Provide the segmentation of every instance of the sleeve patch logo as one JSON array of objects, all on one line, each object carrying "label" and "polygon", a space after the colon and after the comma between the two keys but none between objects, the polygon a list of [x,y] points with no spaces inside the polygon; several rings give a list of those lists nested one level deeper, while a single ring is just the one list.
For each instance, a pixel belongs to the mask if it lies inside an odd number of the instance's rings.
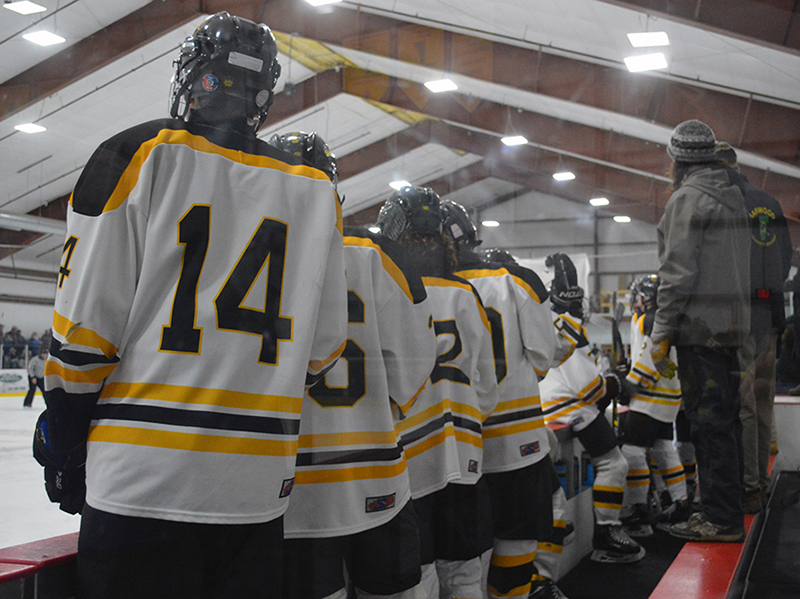
[{"label": "sleeve patch logo", "polygon": [[383,511],[396,507],[396,493],[390,495],[366,498],[365,507],[366,513],[371,513]]},{"label": "sleeve patch logo", "polygon": [[279,497],[282,498],[288,497],[292,491],[295,483],[295,478],[283,480],[281,491]]},{"label": "sleeve patch logo", "polygon": [[469,460],[468,467],[468,472],[473,473],[478,473],[479,465],[478,461],[474,460]]},{"label": "sleeve patch logo", "polygon": [[521,456],[526,456],[534,454],[540,452],[540,445],[539,440],[531,443],[520,446],[520,450]]}]

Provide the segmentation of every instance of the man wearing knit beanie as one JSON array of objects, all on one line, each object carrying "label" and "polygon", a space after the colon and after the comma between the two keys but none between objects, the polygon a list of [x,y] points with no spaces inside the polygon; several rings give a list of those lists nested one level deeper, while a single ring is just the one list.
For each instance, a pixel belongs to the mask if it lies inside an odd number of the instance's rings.
[{"label": "man wearing knit beanie", "polygon": [[[715,160],[716,139],[710,127],[696,119],[678,124],[672,133],[666,153],[673,161],[673,192],[658,226],[659,272],[658,304],[651,336],[653,361],[660,373],[671,378],[677,370],[681,383],[684,407],[691,426],[691,439],[696,448],[701,501],[700,511],[686,521],[670,527],[671,535],[691,541],[742,542],[744,535],[740,465],[742,446],[741,438],[738,349],[749,331],[749,308],[750,236],[742,191],[731,178],[733,171]],[[667,357],[671,345],[677,348],[678,367]]]}]

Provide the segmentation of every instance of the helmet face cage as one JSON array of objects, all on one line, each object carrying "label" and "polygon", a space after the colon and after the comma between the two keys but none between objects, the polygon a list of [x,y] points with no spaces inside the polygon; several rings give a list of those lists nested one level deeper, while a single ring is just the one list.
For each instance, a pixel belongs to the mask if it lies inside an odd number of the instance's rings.
[{"label": "helmet face cage", "polygon": [[638,310],[641,312],[648,312],[657,309],[657,293],[660,282],[660,278],[655,273],[638,278],[631,286],[631,299],[630,301],[632,310]]},{"label": "helmet face cage", "polygon": [[500,248],[488,248],[483,250],[479,253],[482,259],[490,262],[501,263],[510,263],[517,264],[516,260],[507,250]]},{"label": "helmet face cage", "polygon": [[271,137],[268,143],[273,146],[303,159],[306,163],[324,172],[330,179],[338,193],[338,172],[336,158],[324,140],[315,132],[308,133],[296,131],[281,135],[276,134]]},{"label": "helmet face cage", "polygon": [[281,71],[277,58],[277,46],[273,35],[268,26],[233,16],[223,11],[208,18],[182,44],[178,58],[174,61],[175,73],[172,80],[170,115],[174,118],[186,119],[191,99],[207,97],[216,101],[220,96],[240,100],[231,104],[234,114],[219,114],[220,119],[246,117],[254,124],[254,130],[262,123],[273,98],[273,90]]},{"label": "helmet face cage", "polygon": [[396,242],[405,232],[421,234],[438,235],[442,233],[442,226],[443,218],[439,196],[432,189],[424,187],[404,187],[393,194],[383,205],[378,216],[377,222],[382,234]]},{"label": "helmet face cage", "polygon": [[455,202],[445,199],[442,203],[442,209],[444,216],[444,230],[454,241],[459,248],[462,247],[472,248],[480,245],[481,241],[477,239],[477,229],[470,217],[466,209],[461,205]]}]

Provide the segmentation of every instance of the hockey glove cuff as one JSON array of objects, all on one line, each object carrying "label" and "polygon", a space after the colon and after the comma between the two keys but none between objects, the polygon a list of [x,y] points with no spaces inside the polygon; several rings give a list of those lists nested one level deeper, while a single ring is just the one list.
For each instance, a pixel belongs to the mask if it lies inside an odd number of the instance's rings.
[{"label": "hockey glove cuff", "polygon": [[677,365],[669,357],[670,341],[667,337],[657,342],[653,339],[653,345],[651,349],[651,356],[654,366],[661,376],[671,379],[675,376],[677,369]]},{"label": "hockey glove cuff", "polygon": [[50,448],[47,415],[47,409],[38,418],[33,443],[33,455],[37,462],[44,467],[45,488],[50,501],[60,505],[60,509],[70,514],[80,513],[84,507],[86,493],[85,476],[86,446],[82,443],[71,450],[68,455],[64,458],[53,453]]}]

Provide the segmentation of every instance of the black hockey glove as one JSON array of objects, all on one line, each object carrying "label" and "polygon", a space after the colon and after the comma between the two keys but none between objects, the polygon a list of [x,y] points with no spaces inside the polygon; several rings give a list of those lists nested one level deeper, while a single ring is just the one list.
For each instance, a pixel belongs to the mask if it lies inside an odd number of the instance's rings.
[{"label": "black hockey glove", "polygon": [[546,267],[554,269],[554,277],[551,283],[549,292],[552,310],[560,314],[568,312],[575,318],[583,319],[583,308],[584,290],[578,285],[577,270],[568,255],[561,253],[557,253],[547,257],[545,263]]},{"label": "black hockey glove", "polygon": [[86,447],[84,442],[70,451],[68,455],[64,458],[53,453],[50,448],[47,415],[47,409],[38,418],[33,443],[33,454],[38,463],[44,467],[45,488],[50,501],[60,505],[60,509],[70,514],[80,513],[84,507],[86,493],[85,476]]},{"label": "black hockey glove", "polygon": [[598,400],[595,405],[599,409],[601,413],[604,412],[612,400],[619,397],[622,387],[620,379],[614,371],[610,371],[603,375],[602,375],[605,381],[606,391],[605,395]]}]

